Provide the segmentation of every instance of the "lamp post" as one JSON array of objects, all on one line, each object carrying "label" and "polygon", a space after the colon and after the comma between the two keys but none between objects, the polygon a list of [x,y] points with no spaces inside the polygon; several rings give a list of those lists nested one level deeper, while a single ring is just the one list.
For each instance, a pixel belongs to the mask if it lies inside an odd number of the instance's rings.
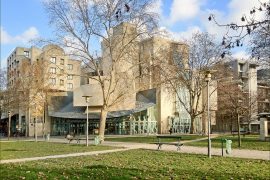
[{"label": "lamp post", "polygon": [[12,112],[8,111],[8,141],[10,138],[10,133],[11,119],[11,113]]},{"label": "lamp post", "polygon": [[205,78],[205,80],[207,84],[207,111],[208,127],[208,157],[211,158],[211,142],[210,133],[211,125],[210,120],[210,116],[209,103],[210,105],[209,98],[209,83],[211,79],[211,71],[206,71]]},{"label": "lamp post", "polygon": [[86,102],[87,108],[87,116],[86,129],[86,145],[87,147],[89,143],[88,142],[88,138],[89,140],[88,136],[89,132],[88,134],[88,105],[90,97],[91,97],[93,96],[89,96],[86,95],[81,97],[84,97]]}]

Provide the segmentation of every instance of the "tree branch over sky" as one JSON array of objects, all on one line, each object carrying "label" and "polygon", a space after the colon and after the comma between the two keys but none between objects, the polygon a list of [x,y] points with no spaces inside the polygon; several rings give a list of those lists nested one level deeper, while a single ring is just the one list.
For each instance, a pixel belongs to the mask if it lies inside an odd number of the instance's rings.
[{"label": "tree branch over sky", "polygon": [[227,24],[223,24],[222,22],[217,21],[214,14],[210,14],[208,18],[209,21],[212,21],[218,26],[226,28],[226,32],[223,37],[222,42],[223,47],[224,45],[225,51],[220,55],[224,58],[225,54],[233,48],[244,46],[244,39],[250,36],[251,40],[249,45],[251,46],[249,49],[251,53],[252,57],[256,57],[269,66],[270,52],[269,54],[270,44],[270,1],[266,2],[262,2],[258,0],[260,6],[254,7],[250,10],[249,14],[246,14],[238,18],[241,19],[241,23],[237,23],[233,22]]}]

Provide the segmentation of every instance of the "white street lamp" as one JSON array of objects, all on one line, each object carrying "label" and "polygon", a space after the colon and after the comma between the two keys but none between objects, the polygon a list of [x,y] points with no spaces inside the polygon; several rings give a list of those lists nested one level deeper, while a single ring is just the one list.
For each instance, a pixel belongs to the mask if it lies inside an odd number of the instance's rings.
[{"label": "white street lamp", "polygon": [[89,96],[86,95],[81,97],[84,97],[87,105],[87,117],[86,130],[86,145],[87,147],[89,143],[88,142],[88,138],[89,140],[88,136],[89,132],[88,134],[88,105],[90,97],[91,97],[93,96]]},{"label": "white street lamp", "polygon": [[211,158],[211,143],[210,132],[211,126],[210,122],[210,118],[209,103],[210,105],[209,98],[209,83],[211,79],[211,71],[206,71],[205,78],[205,80],[207,84],[207,111],[208,127],[208,157]]},{"label": "white street lamp", "polygon": [[8,140],[10,139],[10,135],[11,121],[11,113],[12,112],[8,111]]}]

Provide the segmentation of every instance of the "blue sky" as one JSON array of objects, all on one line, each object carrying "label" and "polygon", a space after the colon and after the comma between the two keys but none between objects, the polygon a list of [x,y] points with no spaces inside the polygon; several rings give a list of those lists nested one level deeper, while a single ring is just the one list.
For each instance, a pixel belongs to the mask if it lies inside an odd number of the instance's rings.
[{"label": "blue sky", "polygon": [[[217,38],[221,38],[224,31],[224,29],[217,27],[212,23],[208,22],[207,18],[210,13],[214,13],[220,22],[239,22],[242,15],[248,13],[251,8],[255,6],[258,2],[257,0],[157,0],[152,10],[160,14],[161,20],[161,27],[170,33],[174,39],[180,40],[189,38],[194,31],[207,31],[217,36]],[[47,38],[53,37],[53,29],[48,24],[48,19],[42,4],[43,0],[1,0],[1,67],[6,67],[6,59],[15,47],[20,46],[24,46],[28,47],[32,45],[28,41],[38,37]],[[244,51],[244,49],[238,49],[234,50],[234,57],[247,57],[247,55]],[[262,2],[268,0],[261,0]]]}]

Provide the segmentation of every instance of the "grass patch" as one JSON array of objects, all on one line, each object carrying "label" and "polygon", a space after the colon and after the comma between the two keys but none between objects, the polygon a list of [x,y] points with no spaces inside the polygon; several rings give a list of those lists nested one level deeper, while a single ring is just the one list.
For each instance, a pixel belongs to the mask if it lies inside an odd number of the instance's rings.
[{"label": "grass patch", "polygon": [[[259,150],[266,151],[270,151],[270,143],[265,141],[260,141],[258,135],[246,135],[245,137],[241,136],[241,142],[242,140],[241,149],[244,149]],[[211,139],[212,148],[213,147],[220,148],[221,146],[221,139],[223,138],[227,139],[232,140],[232,148],[238,148],[238,137],[236,136],[221,136]],[[207,140],[202,140],[204,141],[192,142],[186,143],[186,145],[196,146],[200,146],[207,147]]]},{"label": "grass patch", "polygon": [[0,142],[0,158],[1,160],[8,159],[15,159],[20,158],[35,157],[42,156],[55,155],[71,153],[85,152],[103,150],[113,149],[116,147],[101,146],[97,146],[91,145],[87,147],[85,145],[75,144],[54,143],[50,142],[37,142],[21,141],[17,141],[15,142]]},{"label": "grass patch", "polygon": [[270,161],[239,159],[240,158],[219,157],[215,156],[211,159],[204,155],[185,154],[173,152],[169,152],[148,150],[132,150],[128,151],[99,155],[58,159],[52,159],[14,164],[4,164],[0,165],[1,171],[0,178],[3,179],[163,179],[244,179],[270,179]]},{"label": "grass patch", "polygon": [[[112,138],[108,137],[104,140],[106,141],[121,142],[126,142],[143,143],[153,143],[158,141],[157,137],[155,136],[139,136],[137,137],[120,137]],[[178,135],[182,137],[181,141],[193,140],[203,138],[207,136],[191,135]],[[165,142],[173,142],[177,141],[177,139],[165,138],[161,140]]]}]

